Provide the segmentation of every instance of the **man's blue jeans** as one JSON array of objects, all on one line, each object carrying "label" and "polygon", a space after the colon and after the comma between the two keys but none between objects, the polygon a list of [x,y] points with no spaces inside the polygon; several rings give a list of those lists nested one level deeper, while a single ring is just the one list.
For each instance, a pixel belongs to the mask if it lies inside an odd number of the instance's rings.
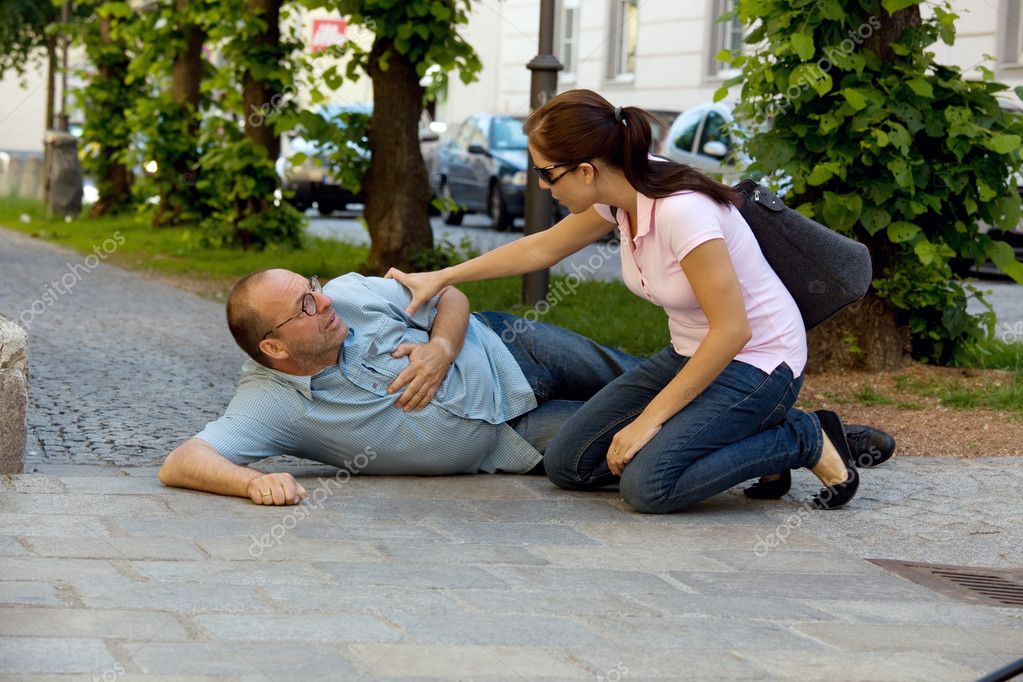
[{"label": "man's blue jeans", "polygon": [[815,466],[820,457],[823,439],[817,416],[793,409],[803,378],[794,379],[788,365],[783,363],[770,374],[744,362],[732,361],[710,386],[663,425],[661,429],[626,466],[620,479],[609,471],[605,456],[614,435],[638,416],[654,396],[680,371],[688,360],[669,346],[611,382],[572,415],[546,448],[544,462],[548,478],[561,488],[581,490],[597,489],[618,483],[622,498],[641,513],[666,513],[683,509],[749,479],[790,469]]},{"label": "man's blue jeans", "polygon": [[538,408],[508,422],[518,433],[539,451],[543,452],[556,434],[571,416],[582,407],[583,403],[619,376],[640,365],[643,359],[601,345],[586,337],[554,325],[529,320],[506,313],[486,311],[474,314],[500,337],[522,370],[537,398]]}]

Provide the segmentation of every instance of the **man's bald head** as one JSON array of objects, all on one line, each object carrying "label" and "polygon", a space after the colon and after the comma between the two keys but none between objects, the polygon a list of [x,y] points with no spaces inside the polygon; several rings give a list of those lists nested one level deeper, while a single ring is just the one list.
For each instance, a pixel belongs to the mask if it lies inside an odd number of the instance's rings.
[{"label": "man's bald head", "polygon": [[251,273],[240,280],[233,288],[227,301],[227,321],[232,335],[239,347],[258,363],[268,367],[272,366],[270,360],[259,347],[260,342],[267,332],[270,326],[260,309],[260,301],[259,290],[275,276],[289,271],[278,269],[267,269]]}]

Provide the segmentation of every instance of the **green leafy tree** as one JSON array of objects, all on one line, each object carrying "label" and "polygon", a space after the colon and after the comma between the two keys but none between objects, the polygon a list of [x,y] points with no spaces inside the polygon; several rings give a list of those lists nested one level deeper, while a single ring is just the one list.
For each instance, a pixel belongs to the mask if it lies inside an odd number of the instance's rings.
[{"label": "green leafy tree", "polygon": [[142,194],[157,193],[159,200],[153,219],[154,228],[197,223],[203,216],[203,199],[196,188],[199,154],[198,135],[202,113],[210,102],[201,89],[203,77],[212,68],[201,52],[208,32],[220,20],[219,3],[214,0],[155,0],[148,5],[134,25],[139,48],[130,65],[127,83],[143,83],[147,95],[138,100],[130,116],[131,124],[139,133],[142,142],[138,161],[145,167],[155,162],[155,171],[140,184]]},{"label": "green leafy tree", "polygon": [[749,132],[744,146],[755,161],[750,170],[761,173],[787,190],[786,201],[805,214],[868,245],[873,259],[874,279],[868,298],[811,333],[811,366],[821,368],[837,364],[874,368],[898,366],[909,347],[916,358],[945,363],[960,349],[992,332],[993,313],[973,317],[966,312],[968,298],[979,295],[975,288],[960,283],[961,264],[990,259],[1014,279],[1023,284],[1023,268],[1007,244],[979,231],[982,224],[1010,228],[1020,221],[1020,199],[1013,174],[1020,170],[1023,127],[1020,117],[999,107],[1006,89],[983,67],[981,80],[965,80],[958,68],[936,64],[929,47],[939,40],[953,44],[955,15],[946,1],[932,4],[933,14],[922,19],[918,0],[739,0],[737,15],[750,29],[743,54],[719,54],[743,71],[715,94],[721,100],[731,86],[742,84],[736,116]]},{"label": "green leafy tree", "polygon": [[[464,82],[470,82],[482,67],[472,47],[458,34],[458,28],[468,22],[469,0],[306,0],[308,6],[332,9],[347,17],[350,26],[367,28],[375,35],[372,45],[367,51],[352,41],[324,53],[348,57],[345,73],[350,79],[366,73],[373,82],[374,107],[368,131],[371,160],[362,183],[366,198],[364,215],[372,241],[367,268],[370,272],[383,272],[389,267],[410,267],[414,255],[433,249],[433,237],[428,218],[428,208],[431,194],[426,170],[419,146],[418,128],[422,110],[428,94],[421,81],[429,68],[436,64],[439,76],[433,80],[432,92],[443,87],[449,72],[457,71]],[[340,77],[336,70],[328,69],[324,82],[338,81]]]},{"label": "green leafy tree", "polygon": [[124,210],[132,205],[132,189],[133,175],[131,169],[134,157],[135,136],[128,119],[128,113],[144,91],[139,82],[127,83],[128,69],[135,46],[136,32],[132,30],[132,24],[137,18],[136,12],[125,2],[109,2],[102,0],[79,0],[78,7],[93,12],[88,19],[77,23],[76,37],[84,47],[89,64],[88,84],[76,93],[80,109],[84,112],[83,137],[86,143],[82,159],[84,172],[95,179],[99,197],[90,214],[100,216]]},{"label": "green leafy tree", "polygon": [[[274,163],[280,155],[280,127],[296,110],[294,98],[294,73],[302,66],[298,54],[302,44],[294,34],[299,22],[288,22],[287,12],[291,8],[279,0],[228,0],[219,5],[220,20],[209,36],[223,63],[210,81],[209,88],[217,97],[218,113],[207,117],[197,185],[209,199],[210,214],[202,222],[207,234],[221,242],[240,246],[262,248],[271,243],[299,246],[304,220],[300,213],[274,196],[279,185]],[[292,26],[292,32],[282,34],[282,26]]]}]

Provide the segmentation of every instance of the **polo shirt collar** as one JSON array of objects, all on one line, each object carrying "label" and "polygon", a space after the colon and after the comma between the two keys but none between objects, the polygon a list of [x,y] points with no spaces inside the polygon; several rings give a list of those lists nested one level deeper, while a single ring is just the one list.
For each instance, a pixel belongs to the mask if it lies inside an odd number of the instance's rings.
[{"label": "polo shirt collar", "polygon": [[635,223],[636,221],[636,233],[633,239],[633,243],[637,244],[639,239],[648,234],[651,228],[651,210],[654,204],[654,200],[638,192],[637,197]]},{"label": "polo shirt collar", "polygon": [[301,376],[288,374],[262,365],[250,359],[246,361],[243,369],[243,373],[249,375],[257,376],[262,375],[272,380],[290,387],[295,390],[308,400],[312,401],[311,386],[311,376]]}]

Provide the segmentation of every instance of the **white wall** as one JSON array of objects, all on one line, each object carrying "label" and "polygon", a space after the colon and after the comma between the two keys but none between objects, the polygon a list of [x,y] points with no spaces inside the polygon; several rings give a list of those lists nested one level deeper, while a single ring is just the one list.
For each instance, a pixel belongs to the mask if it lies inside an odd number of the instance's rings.
[{"label": "white wall", "polygon": [[43,147],[46,90],[45,66],[26,72],[24,88],[17,76],[12,72],[0,81],[0,150],[42,153]]}]

